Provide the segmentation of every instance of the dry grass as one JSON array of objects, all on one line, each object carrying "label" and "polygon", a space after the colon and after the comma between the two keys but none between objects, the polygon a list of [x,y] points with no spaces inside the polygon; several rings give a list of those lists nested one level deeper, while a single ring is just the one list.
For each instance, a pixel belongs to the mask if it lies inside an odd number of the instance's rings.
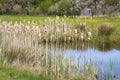
[{"label": "dry grass", "polygon": [[[4,62],[4,64],[9,64],[14,66],[18,68],[19,69],[27,70],[39,73],[39,74],[50,75],[54,78],[55,77],[57,77],[57,79],[64,80],[73,79],[75,75],[76,76],[79,75],[79,68],[81,68],[77,65],[74,65],[74,61],[71,57],[69,60],[65,57],[67,56],[62,56],[61,52],[58,52],[58,54],[54,54],[54,53],[48,50],[48,46],[49,36],[50,34],[50,39],[51,41],[59,39],[61,36],[57,35],[59,34],[64,36],[63,39],[63,40],[67,40],[67,39],[70,35],[67,34],[72,33],[67,30],[68,29],[70,29],[66,26],[65,22],[62,29],[57,30],[56,24],[55,27],[51,28],[45,25],[42,27],[31,26],[27,24],[28,25],[21,24],[23,23],[18,24],[17,22],[14,24],[5,22],[1,22],[3,23],[0,23],[0,34],[2,39],[1,40],[0,42],[1,56],[2,54],[1,58]],[[46,41],[45,45],[47,46],[43,47],[40,43],[45,40]],[[85,79],[88,78],[88,77],[84,75]],[[86,72],[90,70],[88,69],[86,69]],[[94,72],[93,68],[92,71],[90,73]],[[94,76],[91,76],[91,80],[92,78]],[[61,33],[59,33],[59,30],[60,30]],[[72,37],[73,39],[73,34]],[[87,74],[90,75],[92,74]],[[68,35],[68,37],[66,36]],[[92,68],[91,66],[90,68]],[[74,74],[73,72],[74,70]]]},{"label": "dry grass", "polygon": [[99,35],[110,36],[114,31],[115,30],[113,26],[109,24],[103,24],[99,26],[98,29],[98,33]]}]

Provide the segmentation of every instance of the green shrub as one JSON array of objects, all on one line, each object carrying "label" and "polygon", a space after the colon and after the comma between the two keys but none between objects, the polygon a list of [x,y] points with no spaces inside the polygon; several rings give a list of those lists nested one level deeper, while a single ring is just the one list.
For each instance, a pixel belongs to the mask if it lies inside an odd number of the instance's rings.
[{"label": "green shrub", "polygon": [[0,0],[0,4],[4,4],[5,2],[5,0]]},{"label": "green shrub", "polygon": [[58,3],[58,14],[60,15],[64,15],[68,14],[69,8],[70,8],[70,4],[68,0],[60,0]]},{"label": "green shrub", "polygon": [[108,24],[103,24],[99,26],[98,29],[98,35],[109,36],[113,33],[115,29],[114,28],[112,25]]},{"label": "green shrub", "polygon": [[120,1],[118,0],[105,0],[106,4],[109,5],[115,5]]}]

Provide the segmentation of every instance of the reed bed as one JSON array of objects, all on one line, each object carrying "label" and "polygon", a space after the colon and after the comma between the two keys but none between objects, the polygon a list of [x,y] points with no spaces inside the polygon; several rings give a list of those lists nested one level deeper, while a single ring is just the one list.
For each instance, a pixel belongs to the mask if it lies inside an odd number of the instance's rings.
[{"label": "reed bed", "polygon": [[[56,41],[65,42],[72,42],[77,40],[80,41],[87,41],[91,39],[92,34],[90,30],[86,24],[87,23],[77,23],[76,25],[72,25],[67,23],[67,19],[65,18],[61,18],[57,16],[55,17],[57,18],[51,19],[53,18],[49,18],[45,20],[40,20],[39,22],[37,21],[31,20],[33,21],[27,21],[25,20],[17,22],[17,21],[13,23],[12,21],[8,22],[5,23],[9,25],[7,26],[13,26],[14,29],[16,25],[17,26],[15,30],[19,32],[36,32],[36,35],[38,38],[39,43],[46,42],[46,41],[49,42],[58,42]],[[10,29],[10,31],[13,29],[9,28],[6,27],[7,30],[8,28],[8,32]],[[1,24],[4,24],[4,22],[3,20]],[[24,31],[22,31],[23,29],[24,27]],[[18,29],[19,28],[21,29]]]},{"label": "reed bed", "polygon": [[[61,18],[57,16],[55,19],[48,18],[47,20],[40,20],[39,23],[37,21],[38,26],[34,20],[30,21],[23,21],[15,22],[13,23],[12,21],[8,22],[4,21],[0,21],[0,58],[4,63],[5,64],[9,64],[16,67],[17,68],[23,70],[27,70],[41,74],[47,76],[45,75],[50,75],[51,77],[51,79],[66,80],[80,80],[78,79],[87,80],[96,80],[97,70],[94,68],[93,63],[90,62],[88,58],[88,64],[85,63],[81,65],[79,64],[81,63],[76,64],[73,62],[75,62],[73,58],[74,57],[72,57],[68,59],[65,55],[63,56],[62,52],[59,51],[57,46],[62,43],[65,45],[61,47],[65,50],[66,46],[65,44],[69,44],[72,42],[79,43],[92,42],[99,39],[100,40],[98,37],[96,40],[97,35],[95,35],[95,32],[90,29],[86,24],[87,23],[77,23],[74,27],[67,23],[65,18]],[[78,56],[78,62],[80,57],[81,58],[82,57]],[[54,49],[57,51],[52,51],[52,49]],[[44,43],[45,45],[43,46],[42,44]],[[55,47],[52,45],[56,45],[56,47]],[[115,41],[113,40],[112,40],[110,41]],[[50,46],[47,45],[51,44],[50,45]]]},{"label": "reed bed", "polygon": [[[94,66],[83,66],[80,71],[80,65],[78,64],[75,65],[74,63],[74,59],[73,58],[67,59],[67,57],[62,55],[62,52],[55,52],[49,50],[48,47],[48,43],[52,44],[51,45],[50,47],[52,50],[54,42],[57,42],[54,44],[58,44],[56,43],[60,41],[59,40],[64,42],[69,41],[72,39],[73,39],[74,35],[78,35],[77,36],[76,40],[81,36],[79,35],[85,33],[85,31],[81,32],[77,32],[76,30],[72,32],[72,31],[68,29],[72,27],[70,27],[65,23],[64,23],[61,25],[59,25],[59,17],[56,17],[56,24],[53,24],[52,20],[49,19],[49,22],[46,21],[45,24],[41,24],[43,25],[42,27],[38,27],[34,25],[34,22],[32,23],[28,21],[27,24],[21,23],[23,22],[17,23],[19,22],[14,23],[10,22],[9,23],[4,21],[0,23],[0,59],[6,64],[14,66],[19,69],[23,70],[27,70],[31,71],[36,72],[42,75],[50,75],[52,80],[53,79],[57,78],[59,80],[71,80],[75,79],[76,76],[78,76],[78,78],[82,78],[90,80],[96,79],[94,76],[95,73]],[[40,43],[45,42],[45,47]],[[46,23],[50,23],[49,27]],[[89,73],[86,74],[87,70]],[[84,40],[84,38],[81,39]],[[57,51],[57,47],[56,50]],[[83,24],[82,25],[83,27]],[[79,76],[80,75],[82,76]]]}]

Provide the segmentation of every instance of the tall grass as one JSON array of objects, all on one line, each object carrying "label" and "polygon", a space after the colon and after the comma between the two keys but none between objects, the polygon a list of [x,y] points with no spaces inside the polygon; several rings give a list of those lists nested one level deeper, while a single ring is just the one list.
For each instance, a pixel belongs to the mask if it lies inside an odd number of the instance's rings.
[{"label": "tall grass", "polygon": [[[67,41],[67,36],[71,36],[72,35],[68,35],[69,31],[66,29],[69,29],[65,23],[61,25],[60,26],[60,32],[55,28],[59,28],[59,24],[53,24],[51,20],[48,22],[54,27],[49,27],[49,25],[47,25],[47,21],[43,26],[44,27],[38,27],[33,25],[31,26],[30,27],[29,22],[26,24],[16,22],[14,25],[12,22],[8,23],[9,22],[4,22],[0,23],[0,33],[1,37],[0,44],[1,54],[1,58],[5,65],[6,64],[10,64],[13,66],[14,66],[19,69],[33,71],[43,75],[50,75],[52,79],[53,78],[56,78],[62,80],[68,80],[72,79],[77,76],[80,78],[83,77],[86,79],[88,78],[95,79],[93,75],[94,75],[94,69],[93,67],[85,66],[84,71],[79,71],[80,68],[79,65],[74,65],[74,59],[70,58],[71,59],[67,59],[67,57],[62,55],[61,52],[56,53],[48,50],[48,45],[49,41],[51,44],[51,48],[53,47],[52,45],[54,41],[58,42],[57,40],[62,36],[58,36],[61,35],[64,37],[62,38],[64,42]],[[47,42],[44,44],[47,46],[43,47],[41,43],[43,41]],[[87,70],[88,71],[90,71],[90,73],[86,75]],[[81,76],[79,76],[77,75],[81,74]],[[34,24],[34,23],[35,22],[31,23]],[[58,25],[57,27],[55,26]],[[59,18],[58,19],[59,21]],[[61,32],[63,33],[60,33]],[[86,73],[83,73],[84,72]]]},{"label": "tall grass", "polygon": [[[91,80],[96,80],[95,75],[97,71],[95,69],[92,63],[88,60],[88,64],[86,64],[80,65],[79,63],[77,64],[74,63],[74,59],[72,57],[69,59],[67,59],[67,57],[62,55],[62,52],[60,52],[57,50],[57,46],[55,49],[59,52],[50,51],[48,48],[48,44],[52,45],[49,47],[52,49],[54,48],[52,44],[56,44],[56,46],[61,43],[64,43],[63,49],[65,50],[66,46],[66,42],[68,44],[70,44],[70,42],[74,42],[76,43],[81,42],[83,43],[95,38],[91,36],[94,34],[92,33],[85,23],[80,23],[76,25],[73,27],[69,24],[67,23],[67,19],[65,18],[61,18],[57,16],[55,19],[48,18],[47,20],[40,20],[39,23],[33,20],[31,21],[27,21],[11,22],[13,21],[8,22],[2,21],[0,24],[0,43],[1,54],[0,56],[2,61],[6,64],[11,64],[11,65],[16,67],[19,69],[23,69],[32,71],[36,72],[40,74],[46,75],[50,75],[52,79],[53,78],[56,77],[57,79],[64,80],[69,80],[73,79],[80,80],[78,79]],[[43,42],[45,45],[44,47],[42,44]],[[36,23],[38,24],[40,25],[36,25]],[[80,58],[79,56],[78,60]],[[81,65],[82,67],[82,68],[80,67]],[[110,29],[105,29],[108,30]],[[96,40],[98,39],[93,39]]]},{"label": "tall grass", "polygon": [[113,26],[109,24],[103,24],[99,26],[98,29],[98,34],[101,35],[106,36],[110,36],[115,30]]}]

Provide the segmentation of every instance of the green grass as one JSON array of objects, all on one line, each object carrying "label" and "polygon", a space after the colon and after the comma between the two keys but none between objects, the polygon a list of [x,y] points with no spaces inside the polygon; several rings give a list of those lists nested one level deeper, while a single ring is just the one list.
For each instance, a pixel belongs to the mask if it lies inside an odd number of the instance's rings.
[{"label": "green grass", "polygon": [[[89,27],[94,28],[95,28],[102,24],[107,23],[112,24],[118,32],[120,29],[120,21],[119,23],[120,19],[120,18],[115,16],[107,16],[105,17],[93,17],[93,19],[88,18],[84,19],[86,18],[82,18],[74,17],[76,18],[71,17],[67,17],[63,19],[69,24],[72,25],[77,24],[81,22],[82,24],[82,22],[86,22]],[[0,18],[2,21],[9,21],[7,22],[13,21],[14,22],[19,21],[17,22],[22,21],[32,21],[33,20],[37,22],[35,23],[39,26],[40,25],[39,21],[43,21],[48,19],[49,18],[53,19],[56,17],[54,16],[48,16],[50,17],[46,16],[22,16],[8,15],[1,15]],[[61,18],[63,18],[62,16]]]},{"label": "green grass", "polygon": [[12,67],[7,67],[9,66],[3,65],[1,62],[0,65],[0,80],[49,80],[51,79],[43,76],[37,75],[39,74],[34,74],[30,72],[26,71],[21,71],[16,69]]}]

